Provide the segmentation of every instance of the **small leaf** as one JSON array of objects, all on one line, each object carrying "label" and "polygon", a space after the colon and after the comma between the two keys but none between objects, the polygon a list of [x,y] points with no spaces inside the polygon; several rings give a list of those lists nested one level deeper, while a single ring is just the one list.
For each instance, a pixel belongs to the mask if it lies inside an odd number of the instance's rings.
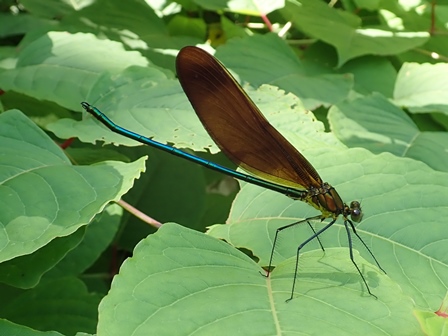
[{"label": "small leaf", "polygon": [[448,63],[430,64],[404,63],[398,74],[394,92],[394,103],[398,106],[405,106],[415,113],[428,111],[431,112],[435,110],[448,114],[448,97],[446,93],[448,90],[448,84],[446,80],[448,73]]},{"label": "small leaf", "polygon": [[420,310],[415,310],[414,313],[421,326],[421,329],[424,331],[425,335],[434,336],[448,336],[448,292],[439,308],[437,312],[432,312]]}]

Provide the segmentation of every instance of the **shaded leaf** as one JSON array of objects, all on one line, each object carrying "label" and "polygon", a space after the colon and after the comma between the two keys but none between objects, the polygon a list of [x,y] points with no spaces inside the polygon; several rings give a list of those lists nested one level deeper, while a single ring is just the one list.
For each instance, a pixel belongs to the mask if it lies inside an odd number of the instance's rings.
[{"label": "shaded leaf", "polygon": [[[157,15],[149,4],[136,0],[129,0],[125,2],[120,1],[101,0],[85,3],[79,11],[75,11],[63,18],[61,24],[69,29],[75,26],[78,30],[87,29],[98,36],[99,30],[111,39],[121,41],[120,37],[127,43],[131,43],[133,39],[137,40],[146,35],[155,35],[159,34],[168,36],[163,20]],[[139,47],[144,47],[140,42]]]},{"label": "shaded leaf", "polygon": [[94,264],[94,263],[112,242],[119,228],[120,221],[122,217],[123,209],[116,204],[111,204],[106,207],[102,213],[98,216],[87,226],[82,240],[79,245],[69,251],[69,253],[54,267],[45,276],[49,278],[57,278],[71,276],[77,276],[81,274]]},{"label": "shaded leaf", "polygon": [[112,73],[118,73],[130,65],[137,65],[144,66],[148,64],[147,60],[136,51],[125,51],[122,45],[116,42],[100,39],[90,34],[68,34],[64,32],[50,32],[37,39],[22,49],[18,57],[17,68],[0,72],[0,85],[3,90],[11,90],[28,95],[35,98],[50,100],[70,109],[79,109],[79,104],[87,95],[91,87],[103,71],[108,71]]},{"label": "shaded leaf", "polygon": [[0,309],[1,316],[15,323],[19,323],[40,330],[56,330],[66,335],[69,334],[73,335],[78,331],[95,332],[97,321],[97,307],[100,300],[100,296],[96,294],[91,294],[87,292],[87,288],[81,280],[74,278],[61,278],[57,280],[41,284],[33,289],[25,291],[21,291],[10,297],[7,300],[3,299]]},{"label": "shaded leaf", "polygon": [[448,157],[446,153],[448,149],[448,134],[444,132],[421,132],[405,112],[391,103],[384,97],[379,94],[344,101],[330,108],[328,116],[332,129],[336,136],[349,147],[356,147],[361,146],[375,153],[389,152],[399,156],[410,157],[426,163],[435,169],[443,171],[448,171]]},{"label": "shaded leaf", "polygon": [[350,76],[338,74],[332,70],[318,65],[319,71],[315,71],[316,66],[302,64],[300,60],[286,43],[274,34],[248,37],[243,39],[233,39],[217,50],[216,56],[225,66],[238,75],[241,81],[245,81],[255,87],[265,84],[274,85],[299,97],[307,109],[313,109],[322,104],[326,105],[335,103],[346,97],[353,84],[353,80]]},{"label": "shaded leaf", "polygon": [[376,92],[380,93],[386,97],[392,97],[397,74],[396,70],[393,66],[391,60],[376,56],[364,56],[351,60],[346,63],[339,69],[340,73],[351,73],[354,77],[354,85],[353,89],[357,92],[364,95],[368,95],[372,92]]},{"label": "shaded leaf", "polygon": [[310,0],[288,0],[284,8],[279,10],[286,20],[290,21],[306,33],[313,37],[332,45],[336,48],[339,57],[338,66],[340,66],[350,59],[360,56],[372,54],[379,55],[392,55],[406,51],[422,45],[427,42],[430,36],[429,33],[421,31],[413,32],[400,32],[390,31],[379,28],[361,28],[361,21],[359,17],[347,12],[340,11],[329,6],[325,2]]},{"label": "shaded leaf", "polygon": [[63,334],[53,331],[41,332],[22,325],[16,324],[6,320],[2,319],[0,319],[0,330],[6,334],[7,335],[33,336],[63,336]]},{"label": "shaded leaf", "polygon": [[80,228],[75,233],[65,237],[59,237],[54,239],[44,246],[33,253],[14,258],[0,264],[0,282],[16,287],[25,289],[35,287],[39,282],[44,274],[50,270],[64,258],[70,250],[74,249],[84,238],[85,228]]}]

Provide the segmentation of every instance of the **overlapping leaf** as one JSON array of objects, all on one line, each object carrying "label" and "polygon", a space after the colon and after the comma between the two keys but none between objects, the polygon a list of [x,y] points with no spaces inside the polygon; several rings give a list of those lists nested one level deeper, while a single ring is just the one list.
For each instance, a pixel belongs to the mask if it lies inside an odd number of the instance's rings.
[{"label": "overlapping leaf", "polygon": [[144,158],[133,163],[107,162],[92,166],[72,166],[61,149],[27,118],[18,111],[7,111],[0,116],[0,199],[0,260],[4,261],[32,253],[41,248],[57,237],[64,237],[72,234],[81,227],[89,223],[95,215],[111,200],[118,200],[132,185],[134,180],[144,169]]}]

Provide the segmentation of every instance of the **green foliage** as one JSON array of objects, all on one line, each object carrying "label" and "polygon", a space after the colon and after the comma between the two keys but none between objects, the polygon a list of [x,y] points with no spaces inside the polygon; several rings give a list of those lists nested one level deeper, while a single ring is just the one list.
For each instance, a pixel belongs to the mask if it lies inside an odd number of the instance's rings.
[{"label": "green foliage", "polygon": [[[334,334],[337,329],[349,334],[356,334],[356,330],[362,329],[375,334],[379,328],[386,328],[392,333],[397,330],[407,335],[415,331],[417,322],[412,315],[413,303],[390,278],[378,272],[375,268],[368,266],[365,271],[369,281],[382,300],[375,300],[364,293],[359,285],[359,277],[353,269],[345,248],[328,249],[324,256],[320,250],[307,253],[303,256],[300,281],[301,293],[295,301],[301,304],[286,303],[285,298],[291,290],[291,281],[294,259],[280,265],[270,279],[259,275],[264,270],[247,256],[225,243],[173,224],[165,224],[158,233],[141,241],[134,251],[134,256],[123,263],[120,274],[115,277],[111,290],[100,306],[100,315],[108,316],[98,325],[98,333],[108,335],[145,335],[147,330],[159,334],[175,334],[179,329],[184,334],[210,335],[238,327],[237,333],[241,335],[254,334],[254,326],[267,335],[281,334],[288,329],[294,329],[300,316],[302,330],[317,331],[321,334]],[[272,316],[278,314],[278,321]]]},{"label": "green foliage", "polygon": [[[448,276],[448,162],[447,149],[448,77],[447,6],[441,1],[342,1],[331,7],[324,0],[252,1],[180,1],[164,5],[151,1],[102,0],[72,3],[58,0],[23,0],[0,5],[0,104],[0,335],[256,335],[409,335],[442,335],[446,327]],[[233,73],[272,125],[306,156],[326,182],[332,183],[346,202],[359,199],[365,215],[356,229],[388,274],[382,274],[362,244],[353,236],[354,256],[377,300],[369,295],[349,258],[347,234],[341,218],[321,236],[325,254],[315,240],[306,246],[301,255],[293,301],[285,302],[291,293],[297,246],[313,233],[306,224],[282,232],[274,256],[274,270],[268,278],[261,275],[268,264],[275,232],[278,227],[318,214],[313,207],[243,182],[239,191],[233,180],[113,133],[81,110],[81,100],[95,105],[120,126],[230,167],[199,121],[175,77],[175,55],[183,46],[200,44],[213,53]],[[150,217],[143,220],[133,216],[138,210]],[[329,222],[311,222],[316,231]],[[319,122],[310,110],[319,110]]]}]

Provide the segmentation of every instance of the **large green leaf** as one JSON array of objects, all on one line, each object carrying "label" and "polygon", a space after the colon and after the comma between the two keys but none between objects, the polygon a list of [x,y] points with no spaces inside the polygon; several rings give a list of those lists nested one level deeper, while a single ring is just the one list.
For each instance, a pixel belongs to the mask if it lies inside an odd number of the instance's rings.
[{"label": "large green leaf", "polygon": [[125,51],[122,45],[116,42],[100,39],[90,34],[68,34],[64,32],[50,32],[26,46],[20,51],[16,68],[9,70],[0,73],[0,85],[3,90],[13,90],[40,99],[50,100],[68,108],[76,109],[80,101],[84,100],[92,86],[102,72],[106,71],[117,74],[130,65],[137,65],[144,66],[148,64],[148,60],[135,51]]},{"label": "large green leaf", "polygon": [[[357,149],[345,150],[328,149],[306,151],[305,155],[312,160],[314,165],[321,174],[324,180],[330,182],[347,202],[356,199],[361,201],[364,213],[363,221],[356,225],[357,231],[372,251],[390,278],[398,284],[421,307],[434,311],[440,303],[448,287],[448,257],[447,248],[448,232],[445,219],[448,215],[448,174],[434,171],[424,164],[410,159],[398,158],[388,154],[375,156],[364,150]],[[235,200],[227,225],[213,226],[210,233],[214,236],[224,239],[235,246],[251,250],[254,255],[260,258],[260,265],[267,265],[276,228],[317,214],[315,210],[306,204],[288,199],[249,185],[245,185]],[[297,246],[313,233],[308,226],[303,224],[298,228],[288,230],[280,236],[274,259],[274,265],[295,255]],[[340,219],[320,237],[325,247],[347,246],[347,233]],[[355,246],[366,259],[373,261],[360,242],[353,238]],[[316,230],[321,229],[328,221],[322,223],[315,221],[314,226]],[[320,248],[315,240],[308,248],[313,249]]]},{"label": "large green leaf", "polygon": [[0,115],[0,197],[2,201],[0,205],[0,260],[4,261],[34,252],[46,245],[55,238],[71,235],[77,230],[91,221],[95,214],[101,211],[109,201],[118,199],[131,188],[133,182],[144,169],[144,158],[133,163],[106,162],[92,166],[72,166],[63,152],[50,138],[19,111],[9,111]]},{"label": "large green leaf", "polygon": [[[127,69],[121,75],[112,77],[104,76],[95,85],[90,96],[90,103],[95,105],[117,124],[123,127],[163,143],[171,143],[180,148],[188,148],[198,151],[210,150],[214,154],[218,149],[206,132],[201,124],[177,81],[162,77],[158,71],[150,68],[139,68],[133,67]],[[315,122],[312,114],[306,113],[300,100],[292,95],[285,95],[284,92],[269,86],[264,86],[255,91],[247,87],[248,93],[272,124],[279,127],[290,138],[299,136],[302,142],[309,143],[321,142],[334,144],[338,141],[322,132],[322,124]],[[60,137],[65,138],[75,136],[86,142],[93,142],[100,138],[107,143],[114,143],[128,145],[139,145],[136,141],[128,139],[112,132],[90,116],[79,122],[69,119],[63,119],[47,127]],[[296,132],[299,125],[307,123],[308,127],[302,128],[300,133]]]},{"label": "large green leaf", "polygon": [[200,233],[172,224],[165,224],[157,233],[140,242],[130,259],[125,262],[113,282],[111,290],[100,304],[97,335],[119,335],[207,335],[222,334],[235,335],[277,335],[290,334],[351,335],[357,334],[380,335],[415,334],[417,323],[412,315],[413,302],[391,280],[361,259],[356,252],[355,256],[364,269],[368,281],[379,296],[378,301],[364,292],[359,277],[348,258],[346,249],[328,249],[324,256],[321,251],[303,254],[295,298],[286,304],[285,300],[290,296],[295,258],[281,264],[268,279],[259,273],[264,271],[249,258],[226,243]]},{"label": "large green leaf", "polygon": [[[157,141],[176,143],[183,147],[191,147],[195,149],[203,148],[211,141],[195,116],[177,80],[168,79],[163,73],[154,68],[130,67],[117,76],[112,76],[105,74],[99,78],[92,88],[90,94],[83,99],[95,105],[110,117],[117,124],[141,134],[154,137]],[[111,132],[103,126],[99,126],[98,122],[90,116],[80,122],[70,119],[62,119],[47,128],[63,139],[74,136],[85,142],[94,142],[101,137],[107,143],[111,142],[129,145],[137,145],[138,143]],[[83,110],[78,102],[77,110]]]}]

